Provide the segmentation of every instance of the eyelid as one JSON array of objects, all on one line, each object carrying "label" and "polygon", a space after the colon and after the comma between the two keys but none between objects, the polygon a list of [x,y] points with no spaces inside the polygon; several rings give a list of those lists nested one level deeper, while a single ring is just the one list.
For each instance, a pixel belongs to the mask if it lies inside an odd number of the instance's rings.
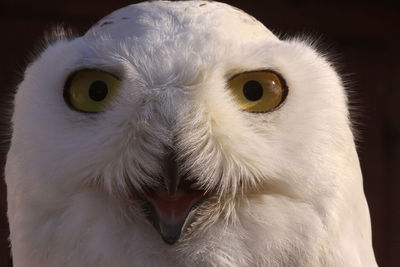
[{"label": "eyelid", "polygon": [[67,77],[65,84],[67,84],[68,80],[72,80],[72,79],[76,74],[84,71],[93,72],[105,73],[112,76],[118,80],[121,81],[121,79],[118,74],[117,76],[114,71],[105,70],[98,68],[80,68],[71,72]]},{"label": "eyelid", "polygon": [[245,74],[253,73],[264,72],[268,72],[276,75],[281,79],[279,80],[283,81],[285,86],[288,87],[286,86],[286,82],[285,80],[280,73],[274,70],[270,69],[258,69],[254,70],[248,70],[240,72],[238,72],[232,75],[230,75],[230,79],[229,77],[228,82],[240,75]]}]

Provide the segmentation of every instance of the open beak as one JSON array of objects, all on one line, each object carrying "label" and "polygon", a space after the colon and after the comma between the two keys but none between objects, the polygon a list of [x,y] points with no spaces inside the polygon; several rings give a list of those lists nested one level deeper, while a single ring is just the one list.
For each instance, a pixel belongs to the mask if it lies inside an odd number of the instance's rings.
[{"label": "open beak", "polygon": [[165,189],[158,189],[150,194],[146,192],[145,199],[151,204],[149,218],[151,222],[166,243],[173,244],[178,241],[184,228],[192,221],[195,209],[205,196],[204,192],[198,191],[192,191],[192,192],[179,188],[174,195],[170,195]]},{"label": "open beak", "polygon": [[178,241],[182,233],[190,224],[193,221],[196,209],[203,201],[207,195],[203,190],[193,189],[195,183],[178,174],[178,165],[172,152],[165,160],[165,169],[163,179],[164,187],[149,190],[141,196],[146,202],[145,208],[149,211],[148,214],[148,219],[153,225],[167,244],[173,244]]}]

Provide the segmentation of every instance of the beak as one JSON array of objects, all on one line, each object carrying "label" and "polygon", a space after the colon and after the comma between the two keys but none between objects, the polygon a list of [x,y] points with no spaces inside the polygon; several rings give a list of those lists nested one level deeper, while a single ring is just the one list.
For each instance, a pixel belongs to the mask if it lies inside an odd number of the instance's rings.
[{"label": "beak", "polygon": [[144,207],[148,210],[148,218],[158,232],[166,243],[172,245],[178,241],[183,231],[193,221],[195,212],[202,202],[206,195],[204,191],[191,188],[193,183],[178,174],[179,167],[176,161],[176,157],[172,151],[165,160],[165,174],[163,178],[165,187],[161,187],[157,189],[148,192],[144,194],[144,198],[148,204]]},{"label": "beak", "polygon": [[189,190],[185,188],[178,188],[175,195],[171,196],[165,189],[161,188],[159,189],[145,194],[144,198],[148,204],[146,207],[148,211],[148,219],[159,233],[164,241],[168,244],[173,244],[178,241],[183,231],[193,221],[197,208],[200,207],[207,195],[203,191],[195,190]]},{"label": "beak", "polygon": [[178,174],[178,165],[176,161],[175,153],[172,150],[168,155],[165,161],[165,169],[166,175],[164,175],[163,179],[164,183],[169,195],[174,197],[176,193],[181,180],[181,176],[179,175]]}]

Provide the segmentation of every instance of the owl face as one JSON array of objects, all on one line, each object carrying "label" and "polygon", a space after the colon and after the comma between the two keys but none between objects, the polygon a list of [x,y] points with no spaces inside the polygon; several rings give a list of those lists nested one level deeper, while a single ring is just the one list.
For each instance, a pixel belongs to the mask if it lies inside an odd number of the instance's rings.
[{"label": "owl face", "polygon": [[[63,217],[69,224],[82,226],[84,220],[102,220],[110,214],[122,219],[114,224],[127,226],[133,224],[153,225],[166,243],[182,245],[193,240],[212,238],[211,230],[222,233],[241,218],[243,223],[256,224],[263,220],[254,215],[261,208],[257,205],[273,195],[267,216],[275,216],[268,227],[279,227],[288,232],[293,221],[307,228],[309,218],[321,220],[329,213],[330,199],[342,182],[337,178],[342,169],[334,168],[356,154],[343,148],[353,143],[347,117],[346,100],[341,81],[330,65],[306,43],[296,39],[281,41],[255,19],[225,4],[212,2],[160,2],[131,5],[113,13],[96,24],[84,36],[70,39],[61,36],[58,41],[50,45],[28,68],[16,95],[12,144],[7,164],[9,195],[17,194],[22,202],[10,201],[10,221],[18,221],[17,206],[34,207],[41,217]],[[306,203],[313,207],[310,212],[300,212],[296,205]],[[72,219],[74,207],[83,208],[80,219]],[[146,238],[158,236],[152,227]],[[136,235],[128,229],[126,235]]]}]

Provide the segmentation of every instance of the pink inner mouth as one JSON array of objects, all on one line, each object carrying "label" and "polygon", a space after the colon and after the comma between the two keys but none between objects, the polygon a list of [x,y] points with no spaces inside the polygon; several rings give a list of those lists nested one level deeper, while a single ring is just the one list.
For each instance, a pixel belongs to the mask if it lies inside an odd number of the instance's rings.
[{"label": "pink inner mouth", "polygon": [[170,196],[165,189],[159,189],[149,194],[145,194],[145,196],[150,203],[151,203],[155,210],[159,219],[160,220],[172,224],[181,221],[185,220],[185,219],[192,208],[195,204],[205,197],[205,193],[198,191],[187,191],[179,188],[174,196]]}]

